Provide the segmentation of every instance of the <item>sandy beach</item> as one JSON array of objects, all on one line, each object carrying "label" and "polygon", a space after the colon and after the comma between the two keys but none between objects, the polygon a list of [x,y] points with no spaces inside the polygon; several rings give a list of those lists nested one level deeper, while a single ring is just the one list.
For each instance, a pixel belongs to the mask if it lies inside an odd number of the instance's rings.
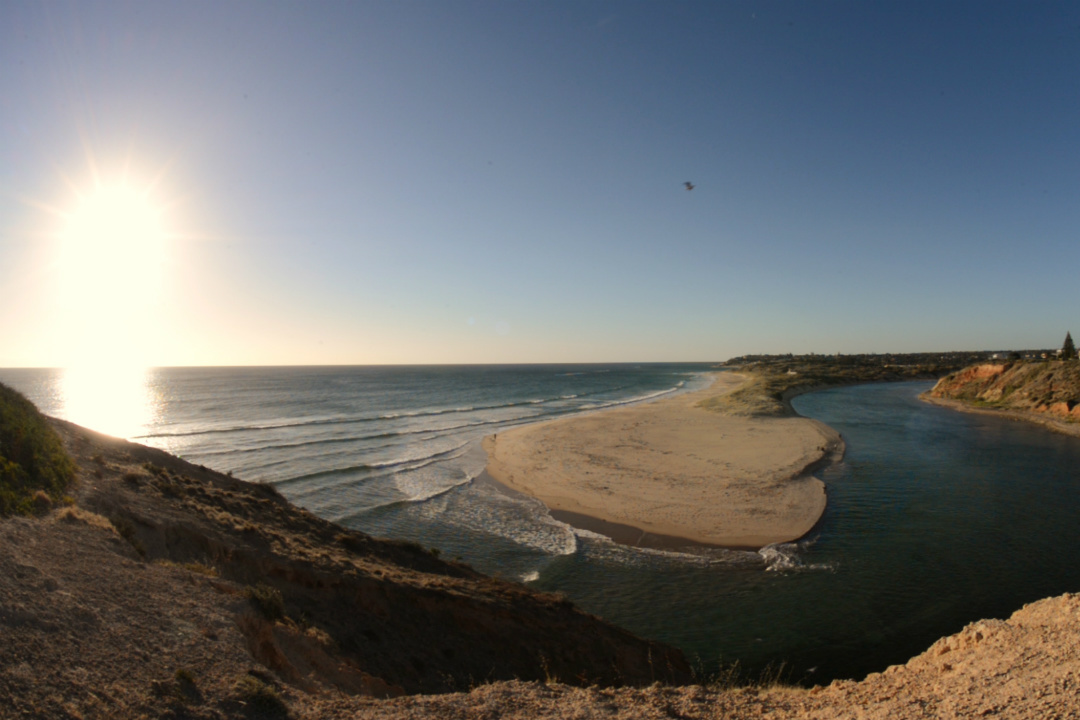
[{"label": "sandy beach", "polygon": [[[727,415],[700,407],[698,403],[737,389],[747,378],[733,373],[719,373],[708,389],[632,406],[520,427],[484,439],[489,474],[504,485],[540,499],[556,514],[572,524],[603,532],[626,544],[672,545],[674,539],[727,547],[757,547],[796,539],[810,531],[827,505],[824,484],[808,472],[821,461],[843,452],[839,434],[820,422],[800,417],[747,417]],[[607,524],[618,532],[604,532]]]}]

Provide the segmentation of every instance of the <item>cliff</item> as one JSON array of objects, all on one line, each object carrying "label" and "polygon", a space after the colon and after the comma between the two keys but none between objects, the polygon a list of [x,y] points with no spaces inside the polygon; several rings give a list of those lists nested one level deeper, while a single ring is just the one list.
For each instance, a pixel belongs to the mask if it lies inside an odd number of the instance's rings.
[{"label": "cliff", "polygon": [[1026,605],[1007,620],[986,620],[973,623],[957,634],[942,639],[904,665],[893,666],[862,681],[837,681],[828,686],[808,689],[772,686],[732,688],[702,686],[631,688],[582,688],[534,683],[504,683],[480,687],[467,694],[403,698],[338,714],[328,707],[326,717],[399,719],[423,717],[468,720],[495,718],[530,720],[565,717],[613,720],[663,719],[706,720],[767,718],[771,720],[826,720],[856,718],[867,720],[923,720],[927,718],[1009,718],[1019,720],[1080,717],[1080,596],[1067,595]]},{"label": "cliff", "polygon": [[1016,418],[1035,421],[1071,435],[1080,433],[1080,361],[1050,361],[1032,362],[1018,361],[1009,363],[985,363],[968,367],[942,378],[926,396],[928,400],[945,401],[958,409],[977,410],[1004,413]]},{"label": "cliff", "polygon": [[147,447],[103,436],[63,421],[52,421],[77,468],[73,505],[38,503],[38,517],[12,516],[0,521],[0,717],[134,717],[178,714],[184,717],[306,716],[306,707],[324,697],[381,697],[460,690],[499,680],[540,680],[600,686],[690,681],[689,668],[678,650],[640,639],[579,610],[564,598],[479,574],[463,564],[444,561],[417,545],[377,540],[323,520],[289,503],[270,486],[243,482]]}]

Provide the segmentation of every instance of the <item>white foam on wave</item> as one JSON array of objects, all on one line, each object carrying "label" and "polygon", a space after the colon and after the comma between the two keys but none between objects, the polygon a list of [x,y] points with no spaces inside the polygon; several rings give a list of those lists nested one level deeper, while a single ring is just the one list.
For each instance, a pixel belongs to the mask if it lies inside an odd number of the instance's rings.
[{"label": "white foam on wave", "polygon": [[611,401],[603,403],[582,405],[578,410],[602,409],[612,407],[642,403],[677,392],[681,389],[683,383],[680,383],[673,387],[625,399]]},{"label": "white foam on wave", "polygon": [[458,456],[453,454],[469,445],[471,441],[466,441],[447,448],[441,448],[429,453],[411,457],[407,456],[392,458],[387,460],[367,463],[367,467],[375,469],[403,466],[403,470],[413,470],[433,463],[447,460]]},{"label": "white foam on wave", "polygon": [[511,496],[492,488],[473,485],[460,493],[444,496],[444,501],[437,503],[428,503],[424,508],[433,514],[439,514],[444,521],[472,531],[501,537],[523,547],[550,557],[571,555],[578,551],[577,538],[568,526],[551,518],[545,506],[538,500],[525,496]]},{"label": "white foam on wave", "polygon": [[392,420],[402,418],[410,418],[428,416],[434,416],[446,414],[471,412],[477,409],[475,406],[460,406],[462,407],[444,408],[423,408],[414,410],[394,412],[387,413],[377,416],[377,420]]},{"label": "white foam on wave", "polygon": [[836,566],[832,563],[805,563],[802,555],[817,541],[812,539],[796,543],[774,543],[761,548],[757,553],[764,562],[766,571],[781,572],[796,572],[821,570],[834,571]]},{"label": "white foam on wave", "polygon": [[472,532],[500,537],[544,556],[553,557],[573,554],[577,549],[577,540],[567,526],[552,519],[541,501],[527,496],[511,496],[488,485],[477,486],[471,482],[485,469],[487,457],[477,438],[468,442],[450,457],[443,457],[437,462],[419,471],[393,473],[388,475],[397,491],[423,516]]},{"label": "white foam on wave", "polygon": [[[387,479],[395,483],[406,477],[416,477],[412,473],[430,466],[446,463],[466,454],[469,442],[448,447],[433,454],[374,463],[324,470],[309,474],[275,480],[271,484],[282,486],[292,485],[297,486],[290,490],[291,497],[301,498],[326,492],[340,487],[363,483],[378,482]],[[429,489],[421,488],[414,492],[408,491],[403,485],[401,492],[410,498],[430,495]],[[436,488],[438,493],[444,491],[445,487]],[[471,478],[467,477],[460,482],[468,482]]]},{"label": "white foam on wave", "polygon": [[658,548],[636,547],[621,544],[604,535],[578,528],[572,528],[573,532],[581,541],[581,553],[590,560],[629,566],[654,566],[659,564],[690,565],[702,567],[709,566],[751,566],[761,562],[756,552],[749,551],[732,550],[720,548],[694,547],[662,549]]},{"label": "white foam on wave", "polygon": [[394,487],[402,493],[408,502],[423,503],[443,495],[456,488],[469,483],[472,479],[463,475],[455,481],[441,476],[438,481],[434,482],[429,479],[419,480],[411,473],[409,474],[394,475],[393,480]]}]

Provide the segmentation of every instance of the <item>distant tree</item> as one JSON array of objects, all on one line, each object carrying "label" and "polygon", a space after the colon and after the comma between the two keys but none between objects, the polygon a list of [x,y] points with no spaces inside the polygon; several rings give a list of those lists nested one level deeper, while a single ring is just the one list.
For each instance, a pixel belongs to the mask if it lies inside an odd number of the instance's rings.
[{"label": "distant tree", "polygon": [[1061,356],[1063,360],[1073,359],[1077,358],[1077,351],[1071,337],[1071,333],[1067,332],[1062,349]]}]

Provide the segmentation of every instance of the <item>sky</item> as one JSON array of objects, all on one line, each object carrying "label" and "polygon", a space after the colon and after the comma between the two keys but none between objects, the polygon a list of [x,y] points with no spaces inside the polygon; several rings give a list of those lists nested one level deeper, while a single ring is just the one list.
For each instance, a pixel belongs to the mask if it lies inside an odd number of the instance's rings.
[{"label": "sky", "polygon": [[164,366],[449,363],[712,361],[750,353],[908,352],[1059,347],[1067,329],[1080,332],[1080,282],[1080,4],[1060,2],[595,2],[588,1],[138,2],[65,3],[12,0],[0,4],[0,367],[65,367],[91,360]]}]

